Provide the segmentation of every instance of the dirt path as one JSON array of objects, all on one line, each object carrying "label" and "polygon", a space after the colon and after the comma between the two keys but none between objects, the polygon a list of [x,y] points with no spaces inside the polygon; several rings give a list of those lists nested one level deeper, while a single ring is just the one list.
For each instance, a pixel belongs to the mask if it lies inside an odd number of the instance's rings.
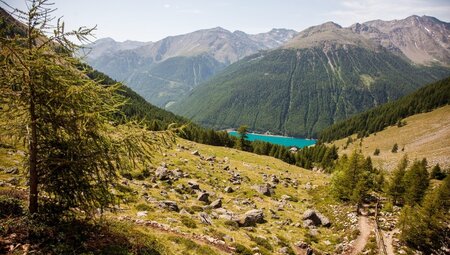
[{"label": "dirt path", "polygon": [[394,230],[387,232],[382,231],[385,244],[386,250],[387,255],[395,255],[395,251],[393,245],[393,237],[395,233],[399,230],[395,229]]},{"label": "dirt path", "polygon": [[359,236],[357,238],[353,244],[353,248],[350,254],[350,255],[354,255],[358,254],[363,251],[369,238],[371,232],[373,228],[371,225],[368,217],[364,215],[360,215],[358,221],[358,228],[360,232]]}]

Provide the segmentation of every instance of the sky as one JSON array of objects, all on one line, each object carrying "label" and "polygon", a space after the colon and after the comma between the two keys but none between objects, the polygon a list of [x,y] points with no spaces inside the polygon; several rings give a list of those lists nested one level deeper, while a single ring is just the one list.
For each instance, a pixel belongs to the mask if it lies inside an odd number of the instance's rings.
[{"label": "sky", "polygon": [[[57,18],[62,16],[68,29],[74,29],[82,26],[91,27],[98,25],[93,40],[106,37],[110,37],[117,41],[133,40],[138,41],[156,41],[172,35],[184,34],[201,29],[211,28],[220,26],[231,31],[239,30],[252,34],[266,32],[274,28],[286,28],[300,31],[311,26],[317,25],[328,21],[332,21],[346,27],[357,22],[361,23],[367,21],[377,19],[387,20],[402,19],[414,14],[420,16],[424,15],[433,16],[443,21],[450,22],[450,0],[304,0],[52,0],[48,0],[55,3]],[[1,0],[19,9],[26,9],[25,0]],[[0,1],[0,8],[6,5]]]}]

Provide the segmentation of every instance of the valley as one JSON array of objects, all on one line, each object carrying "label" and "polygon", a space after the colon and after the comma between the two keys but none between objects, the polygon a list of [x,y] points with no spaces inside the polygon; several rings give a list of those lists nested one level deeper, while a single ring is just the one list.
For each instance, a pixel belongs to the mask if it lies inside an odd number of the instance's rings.
[{"label": "valley", "polygon": [[[320,13],[324,6],[308,5],[307,14],[296,1],[284,4],[210,1],[201,4],[177,0],[157,4],[146,1],[120,4],[92,2],[82,11],[77,9],[84,4],[65,1],[56,4],[80,21],[85,19],[98,21],[109,37],[90,42],[96,28],[82,27],[72,30],[53,15],[60,13],[49,0],[27,0],[25,6],[0,0],[0,254],[162,255],[215,254],[270,255],[371,254],[444,255],[450,252],[450,46],[450,24],[427,14],[450,5],[432,1],[413,7],[428,15],[419,16],[409,13],[395,20],[373,20],[355,24],[356,10],[351,11],[352,26],[344,27],[330,20],[342,20],[342,8],[356,8],[352,3],[328,3],[336,12]],[[285,28],[267,29],[290,19],[306,28],[298,31]],[[367,17],[399,17],[372,9],[370,2],[367,7]],[[145,40],[115,40],[132,35]],[[236,28],[228,30],[212,21]],[[252,34],[237,29],[247,28]],[[85,43],[80,47],[73,42]]]}]

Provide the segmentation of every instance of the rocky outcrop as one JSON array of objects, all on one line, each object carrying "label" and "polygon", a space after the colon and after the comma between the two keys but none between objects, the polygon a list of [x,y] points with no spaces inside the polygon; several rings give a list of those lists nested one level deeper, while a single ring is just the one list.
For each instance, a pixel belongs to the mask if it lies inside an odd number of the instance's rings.
[{"label": "rocky outcrop", "polygon": [[253,210],[248,211],[243,215],[242,215],[238,218],[236,222],[238,223],[240,227],[244,227],[255,226],[257,222],[258,223],[263,223],[265,222],[264,215],[263,211],[260,209],[255,209]]},{"label": "rocky outcrop", "polygon": [[308,227],[315,226],[315,227],[319,226],[330,227],[331,225],[331,223],[329,219],[325,216],[315,210],[311,209],[309,209],[304,212],[303,217],[304,222],[303,225],[304,227]]},{"label": "rocky outcrop", "polygon": [[257,192],[266,196],[270,196],[274,194],[275,193],[271,185],[266,183],[267,184],[257,185],[253,186],[253,187]]}]

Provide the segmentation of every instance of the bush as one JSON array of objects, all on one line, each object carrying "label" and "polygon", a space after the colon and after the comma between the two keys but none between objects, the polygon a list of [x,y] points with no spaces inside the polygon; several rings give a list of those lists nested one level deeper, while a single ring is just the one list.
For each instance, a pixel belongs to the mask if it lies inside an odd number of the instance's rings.
[{"label": "bush", "polygon": [[393,153],[397,153],[398,149],[398,145],[396,142],[393,146],[393,147],[391,151]]},{"label": "bush", "polygon": [[239,229],[239,226],[237,222],[230,220],[226,220],[224,223],[224,225],[228,227],[231,230],[235,230]]},{"label": "bush", "polygon": [[2,195],[1,197],[0,195],[0,218],[3,218],[13,216],[19,216],[23,214],[23,210],[22,203],[21,201],[15,198],[7,197]]},{"label": "bush", "polygon": [[182,216],[181,219],[182,224],[189,228],[197,228],[196,222],[194,220],[187,216]]},{"label": "bush", "polygon": [[253,253],[250,249],[243,245],[238,243],[234,243],[233,246],[235,249],[235,253],[237,254],[248,255],[252,255]]},{"label": "bush", "polygon": [[377,156],[380,154],[380,149],[376,148],[374,152],[374,155]]}]

